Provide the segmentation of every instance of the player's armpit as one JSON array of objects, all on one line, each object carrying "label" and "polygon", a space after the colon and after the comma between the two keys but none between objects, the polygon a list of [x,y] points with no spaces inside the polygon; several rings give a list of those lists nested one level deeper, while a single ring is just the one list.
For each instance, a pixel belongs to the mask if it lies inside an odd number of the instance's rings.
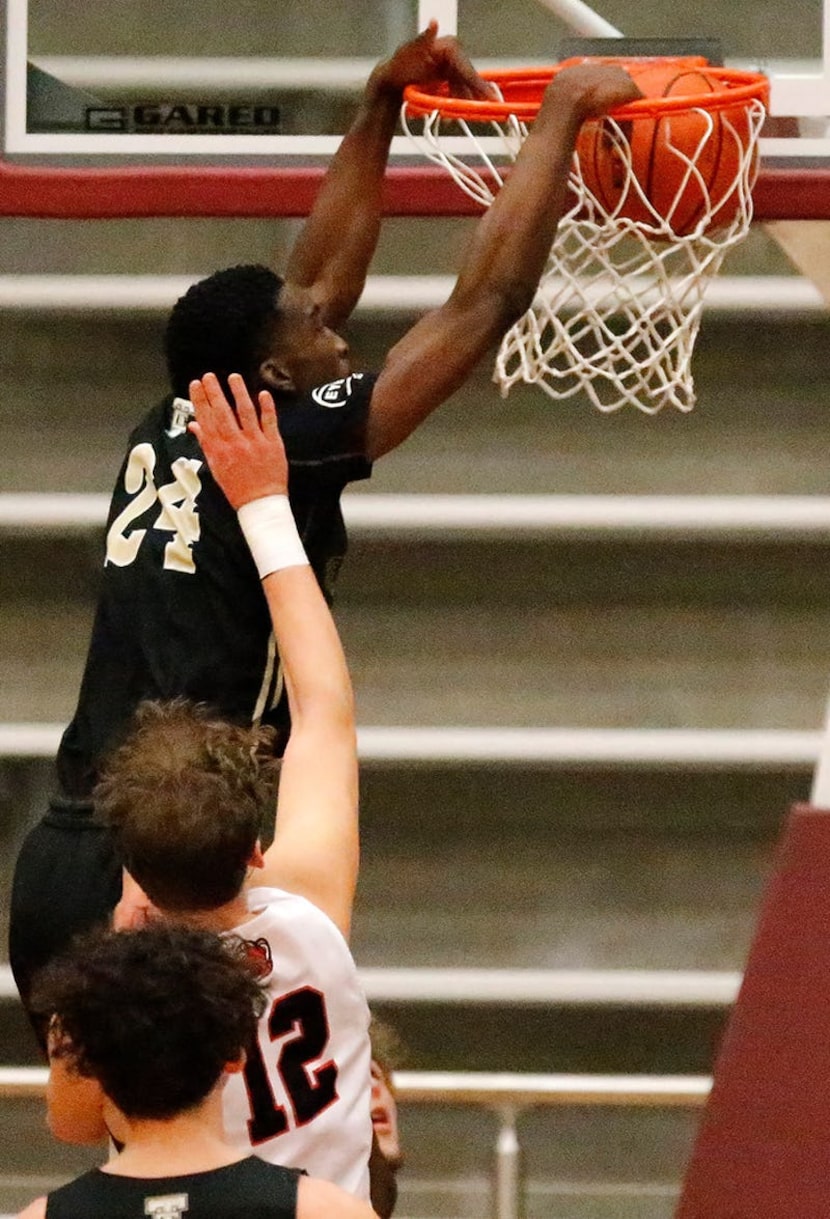
[{"label": "player's armpit", "polygon": [[316,1178],[301,1177],[298,1184],[297,1219],[377,1219],[376,1213],[368,1203],[357,1198],[332,1183]]}]

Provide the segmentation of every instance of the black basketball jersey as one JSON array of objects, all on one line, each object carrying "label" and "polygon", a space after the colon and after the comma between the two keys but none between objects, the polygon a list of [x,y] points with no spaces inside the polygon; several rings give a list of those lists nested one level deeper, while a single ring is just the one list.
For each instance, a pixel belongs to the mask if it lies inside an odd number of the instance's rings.
[{"label": "black basketball jersey", "polygon": [[231,1165],[205,1172],[167,1178],[138,1178],[117,1175],[94,1169],[47,1195],[46,1219],[90,1219],[95,1215],[112,1219],[265,1219],[296,1219],[299,1170],[282,1168],[252,1156]]},{"label": "black basketball jersey", "polygon": [[[56,764],[63,795],[84,801],[91,793],[102,756],[124,736],[137,704],[144,699],[182,696],[211,705],[223,716],[238,722],[262,721],[287,728],[288,715],[265,596],[234,511],[213,479],[195,437],[186,430],[191,404],[170,397],[150,411],[130,437],[129,447],[110,505],[101,589],[76,712],[62,739]],[[278,405],[279,423],[289,463],[289,498],[310,563],[329,603],[347,544],[339,497],[348,482],[369,477],[372,467],[365,454],[365,429],[374,376],[355,374]]]}]

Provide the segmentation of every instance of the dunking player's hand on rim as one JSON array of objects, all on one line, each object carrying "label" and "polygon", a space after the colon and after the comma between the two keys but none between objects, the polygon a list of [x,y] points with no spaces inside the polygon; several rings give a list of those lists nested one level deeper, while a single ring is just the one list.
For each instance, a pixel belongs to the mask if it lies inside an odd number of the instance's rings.
[{"label": "dunking player's hand on rim", "polygon": [[374,69],[366,85],[357,114],[329,166],[313,208],[294,245],[285,270],[285,281],[309,292],[319,308],[322,322],[335,329],[344,323],[359,300],[380,230],[384,179],[390,144],[396,132],[405,86],[445,81],[451,93],[460,97],[485,99],[493,97],[493,87],[481,79],[455,38],[439,35],[434,21],[415,38],[405,43]]},{"label": "dunking player's hand on rim", "polygon": [[556,74],[547,89],[543,108],[550,104],[549,97],[556,100],[556,104],[572,103],[581,119],[598,117],[642,97],[642,92],[628,73],[616,64],[585,63],[572,64]]},{"label": "dunking player's hand on rim", "polygon": [[373,70],[367,85],[367,97],[380,93],[395,93],[400,104],[405,86],[445,81],[452,96],[483,100],[492,99],[496,91],[494,86],[480,77],[455,37],[438,35],[438,23],[434,19],[415,39],[402,45],[388,60],[381,63]]}]

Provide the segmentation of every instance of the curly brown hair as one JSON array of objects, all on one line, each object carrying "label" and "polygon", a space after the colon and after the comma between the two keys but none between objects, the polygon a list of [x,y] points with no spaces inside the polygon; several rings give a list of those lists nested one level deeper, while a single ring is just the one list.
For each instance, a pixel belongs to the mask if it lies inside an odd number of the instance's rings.
[{"label": "curly brown hair", "polygon": [[213,716],[209,709],[181,698],[167,702],[143,702],[136,711],[132,733],[107,761],[95,793],[96,808],[113,826],[125,866],[154,904],[163,910],[184,912],[215,909],[237,897],[263,824],[275,807],[277,767],[272,729],[234,725]]},{"label": "curly brown hair", "polygon": [[67,951],[44,968],[35,981],[32,1001],[36,1013],[50,1022],[50,1056],[62,1058],[80,1076],[95,1078],[120,1111],[130,1118],[166,1119],[202,1102],[217,1083],[226,1064],[238,1061],[252,1042],[267,999],[233,936],[223,939],[213,933],[159,921],[139,930],[116,932],[101,928],[75,939]]},{"label": "curly brown hair", "polygon": [[393,1072],[402,1066],[406,1059],[406,1049],[402,1040],[396,1029],[372,1013],[369,1031],[373,1061],[380,1069],[390,1089],[394,1093]]}]

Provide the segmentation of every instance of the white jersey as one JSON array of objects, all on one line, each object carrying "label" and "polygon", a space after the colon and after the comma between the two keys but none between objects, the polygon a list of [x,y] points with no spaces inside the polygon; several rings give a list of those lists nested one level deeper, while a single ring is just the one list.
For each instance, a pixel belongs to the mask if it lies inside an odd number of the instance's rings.
[{"label": "white jersey", "polygon": [[371,1108],[371,1058],[368,1007],[348,945],[332,919],[306,899],[274,888],[253,888],[247,893],[251,918],[233,930],[249,944],[251,953],[262,960],[262,979],[270,1000],[259,1024],[257,1046],[248,1056],[244,1073],[228,1075],[223,1094],[225,1132],[240,1150],[251,1151],[272,1163],[304,1169],[312,1176],[323,1178],[366,1200],[369,1196],[369,1159],[372,1141]]}]

